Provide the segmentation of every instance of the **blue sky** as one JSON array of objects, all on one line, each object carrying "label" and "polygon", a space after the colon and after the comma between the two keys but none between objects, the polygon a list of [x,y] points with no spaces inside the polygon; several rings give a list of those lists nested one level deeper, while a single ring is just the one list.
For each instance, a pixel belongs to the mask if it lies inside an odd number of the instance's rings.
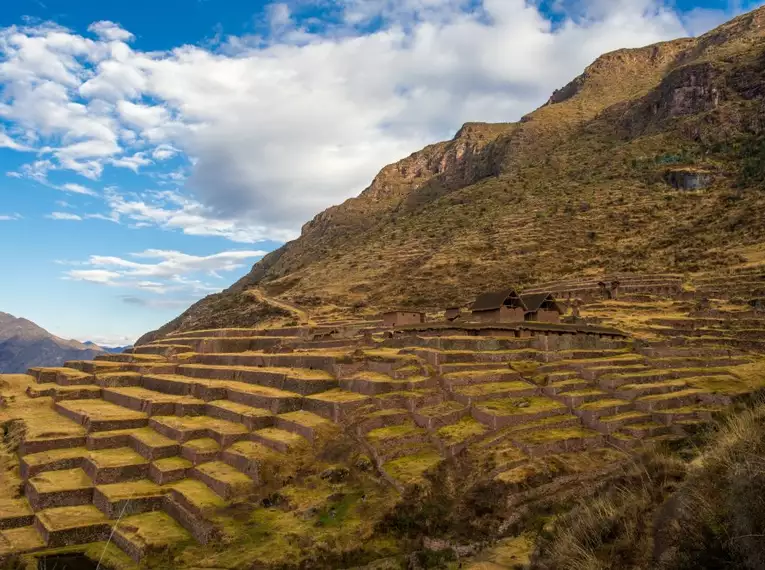
[{"label": "blue sky", "polygon": [[382,166],[454,133],[464,121],[514,121],[538,105],[603,52],[702,32],[762,2],[732,2],[724,0],[544,0],[535,4],[518,0],[309,0],[281,3],[222,0],[111,0],[17,0],[0,9],[0,257],[5,275],[0,281],[0,310],[31,319],[57,335],[112,344],[127,342],[173,318],[198,298],[229,286],[266,252],[299,235],[300,226],[321,210],[363,190]]}]

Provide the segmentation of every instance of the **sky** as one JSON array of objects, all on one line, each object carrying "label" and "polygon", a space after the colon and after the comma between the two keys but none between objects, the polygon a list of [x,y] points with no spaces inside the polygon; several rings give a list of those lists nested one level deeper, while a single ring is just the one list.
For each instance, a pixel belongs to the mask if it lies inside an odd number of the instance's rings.
[{"label": "sky", "polygon": [[299,0],[273,3],[239,0],[13,0],[0,11],[0,310],[32,320],[60,337],[122,345],[174,318],[199,298],[229,287],[266,253],[299,236],[301,226],[320,211],[362,191],[381,168],[435,141],[448,139],[467,121],[513,122],[546,101],[553,90],[566,84],[603,52],[701,33],[764,2],[760,0]]}]

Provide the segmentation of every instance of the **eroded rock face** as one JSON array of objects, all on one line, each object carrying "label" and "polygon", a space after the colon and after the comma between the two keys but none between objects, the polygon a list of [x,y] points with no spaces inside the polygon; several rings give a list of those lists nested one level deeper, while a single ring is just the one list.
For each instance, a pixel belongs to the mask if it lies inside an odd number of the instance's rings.
[{"label": "eroded rock face", "polygon": [[723,99],[724,87],[718,84],[720,73],[712,63],[706,62],[678,68],[670,72],[658,87],[645,96],[639,104],[632,107],[621,120],[628,139],[659,130],[666,126],[667,122],[680,117],[699,114],[717,109]]},{"label": "eroded rock face", "polygon": [[710,172],[704,171],[685,169],[668,170],[665,174],[665,180],[673,187],[680,190],[697,190],[709,187],[712,183],[714,178]]}]

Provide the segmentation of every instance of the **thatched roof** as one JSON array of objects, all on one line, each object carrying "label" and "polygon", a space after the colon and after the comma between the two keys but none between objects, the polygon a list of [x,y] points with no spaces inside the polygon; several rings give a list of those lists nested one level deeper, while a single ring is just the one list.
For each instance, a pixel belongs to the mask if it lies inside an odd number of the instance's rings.
[{"label": "thatched roof", "polygon": [[558,311],[560,313],[564,312],[557,302],[554,296],[548,292],[541,293],[532,293],[519,296],[524,307],[528,312],[538,312],[546,302],[549,302],[550,309]]},{"label": "thatched roof", "polygon": [[472,312],[496,310],[500,308],[510,296],[518,297],[517,293],[512,289],[508,289],[503,291],[491,292],[486,292],[479,295],[471,307]]}]

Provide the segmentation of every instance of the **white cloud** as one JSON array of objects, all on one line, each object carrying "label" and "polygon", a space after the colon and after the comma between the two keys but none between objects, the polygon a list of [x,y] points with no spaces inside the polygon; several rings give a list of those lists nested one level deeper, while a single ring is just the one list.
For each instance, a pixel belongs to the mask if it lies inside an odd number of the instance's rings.
[{"label": "white cloud", "polygon": [[32,148],[18,142],[12,138],[7,134],[0,127],[0,148],[7,148],[13,150],[19,151],[26,152],[33,150]]},{"label": "white cloud", "polygon": [[180,152],[179,150],[171,145],[167,144],[160,144],[154,149],[152,153],[152,157],[156,160],[167,160],[177,156]]},{"label": "white cloud", "polygon": [[0,221],[12,221],[22,219],[21,215],[17,213],[13,213],[15,214],[1,214],[0,217]]},{"label": "white cloud", "polygon": [[79,184],[75,183],[67,183],[57,188],[66,192],[91,196],[97,196],[98,194],[94,191]]},{"label": "white cloud", "polygon": [[76,221],[82,221],[83,218],[80,216],[75,214],[63,212],[53,212],[49,214],[45,217],[53,220]]},{"label": "white cloud", "polygon": [[213,292],[219,291],[222,287],[207,284],[201,277],[219,277],[219,272],[229,272],[246,268],[257,258],[262,257],[266,252],[257,250],[239,251],[226,251],[207,256],[195,256],[172,250],[149,250],[131,254],[132,259],[113,256],[92,255],[86,262],[57,261],[62,265],[84,266],[88,269],[72,269],[64,272],[64,279],[84,281],[115,287],[129,288],[155,294],[176,293],[198,297]]},{"label": "white cloud", "polygon": [[66,272],[66,277],[72,280],[84,281],[108,285],[116,285],[115,280],[121,277],[121,273],[99,269],[89,269],[87,270],[71,270]]},{"label": "white cloud", "polygon": [[144,193],[140,196],[128,197],[112,191],[107,193],[107,203],[110,209],[109,214],[99,216],[114,221],[126,221],[134,227],[148,227],[153,226],[168,230],[179,230],[188,235],[222,237],[238,243],[255,243],[269,238],[286,241],[298,237],[295,231],[270,228],[265,225],[250,224],[245,220],[218,217],[216,213],[199,202],[185,197],[178,193],[169,191]]},{"label": "white cloud", "polygon": [[110,160],[109,162],[114,166],[122,168],[127,168],[137,173],[140,167],[152,164],[151,160],[146,158],[144,152],[139,152],[129,157],[127,156]]},{"label": "white cloud", "polygon": [[109,41],[129,41],[133,39],[133,34],[123,29],[117,24],[110,21],[101,21],[93,23],[89,26],[88,30],[95,33],[102,38]]},{"label": "white cloud", "polygon": [[[184,183],[185,202],[165,205],[148,198],[111,197],[109,218],[127,219],[135,227],[152,225],[193,235],[221,236],[239,242],[293,237],[301,224],[320,210],[362,190],[381,167],[433,141],[447,137],[466,121],[506,121],[518,119],[579,73],[602,52],[622,47],[635,47],[704,30],[722,18],[722,12],[696,10],[682,16],[668,0],[560,0],[563,19],[554,24],[527,0],[347,0],[332,5],[338,22],[312,33],[300,22],[300,3],[275,3],[268,9],[265,23],[269,37],[227,37],[218,51],[188,44],[165,52],[145,52],[131,47],[132,33],[111,22],[95,22],[86,37],[51,25],[0,28],[0,118],[17,132],[35,133],[36,139],[22,142],[41,154],[16,173],[44,182],[50,170],[66,170],[97,180],[107,166],[137,171],[152,166],[150,174],[162,183]],[[181,154],[191,167],[190,178],[168,179],[168,174],[155,172],[162,162]],[[374,33],[367,33],[370,22],[383,22]],[[0,145],[23,144],[0,138]]]}]

